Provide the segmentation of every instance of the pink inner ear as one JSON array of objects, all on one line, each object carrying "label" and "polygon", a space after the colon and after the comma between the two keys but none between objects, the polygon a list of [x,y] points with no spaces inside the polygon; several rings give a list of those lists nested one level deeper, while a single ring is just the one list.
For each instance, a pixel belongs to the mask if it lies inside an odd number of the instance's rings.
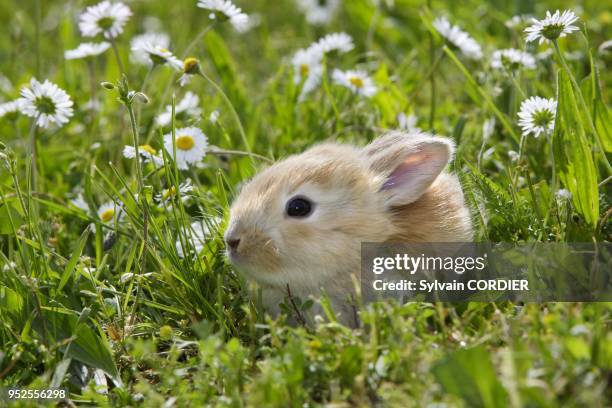
[{"label": "pink inner ear", "polygon": [[430,158],[429,154],[424,153],[410,156],[399,165],[389,176],[381,188],[381,191],[387,190],[403,184],[415,175],[415,170],[419,169],[421,164]]}]

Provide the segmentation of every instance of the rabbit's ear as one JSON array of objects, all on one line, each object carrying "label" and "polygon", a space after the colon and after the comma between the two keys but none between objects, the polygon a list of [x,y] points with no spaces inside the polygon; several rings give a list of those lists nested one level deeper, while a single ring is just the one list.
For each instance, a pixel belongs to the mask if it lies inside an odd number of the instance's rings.
[{"label": "rabbit's ear", "polygon": [[389,207],[409,204],[419,199],[444,169],[452,158],[454,147],[453,143],[448,139],[421,134],[411,135],[398,132],[394,132],[378,138],[364,148],[362,152],[370,167],[381,179],[380,192],[386,195],[386,202]]}]

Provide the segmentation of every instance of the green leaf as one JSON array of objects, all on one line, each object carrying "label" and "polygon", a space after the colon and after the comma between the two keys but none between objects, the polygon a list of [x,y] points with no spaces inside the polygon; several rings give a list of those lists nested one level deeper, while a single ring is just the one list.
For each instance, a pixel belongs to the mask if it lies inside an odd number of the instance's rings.
[{"label": "green leaf", "polygon": [[579,360],[589,360],[591,357],[589,346],[585,340],[581,338],[577,337],[570,337],[565,340],[565,345],[567,349],[571,354],[575,358]]},{"label": "green leaf", "polygon": [[90,220],[86,213],[82,211],[72,207],[68,205],[56,203],[52,201],[36,197],[31,197],[36,201],[48,207],[53,210],[72,216],[80,218],[84,220]]},{"label": "green leaf", "polygon": [[72,360],[73,359],[67,358],[61,361],[57,364],[50,384],[50,388],[56,388],[60,387],[66,374]]},{"label": "green leaf", "polygon": [[24,223],[23,219],[19,213],[10,203],[6,203],[0,207],[0,234],[13,234],[13,227],[17,229]]},{"label": "green leaf", "polygon": [[338,369],[341,385],[346,388],[353,386],[356,377],[361,373],[363,360],[362,349],[358,346],[354,345],[350,345],[341,352],[340,359],[340,365]]},{"label": "green leaf", "polygon": [[401,111],[401,107],[406,105],[408,101],[405,96],[403,91],[397,87],[390,77],[388,67],[383,62],[374,75],[374,79],[379,86],[384,89],[384,92],[379,92],[374,96],[373,101],[379,108],[382,122],[386,125],[391,127],[395,126],[397,119],[397,113]]},{"label": "green leaf", "polygon": [[594,100],[594,111],[593,118],[596,129],[600,136],[604,150],[609,153],[612,152],[612,116],[608,108],[605,104],[601,98]]},{"label": "green leaf", "polygon": [[490,108],[502,125],[515,141],[515,142],[519,143],[520,138],[514,130],[512,125],[504,113],[502,113],[491,98],[491,97],[478,83],[472,74],[463,64],[452,50],[448,46],[444,46],[443,50],[455,64],[465,76],[467,83],[475,88],[480,96],[480,98],[475,94],[467,92],[467,86],[465,88],[468,95],[473,99],[475,103],[484,105],[486,104]]},{"label": "green leaf", "polygon": [[60,292],[63,288],[72,274],[80,257],[87,240],[89,233],[89,229],[86,229],[82,234],[79,240],[78,244],[73,253],[65,268],[58,286],[57,291]]},{"label": "green leaf", "polygon": [[306,311],[308,310],[313,306],[314,302],[312,299],[308,299],[300,306],[300,310],[302,311]]},{"label": "green leaf", "polygon": [[433,367],[433,373],[446,392],[453,394],[465,400],[468,406],[477,407],[503,407],[507,406],[508,397],[506,391],[499,381],[489,358],[489,354],[483,346],[478,346],[473,348],[456,351],[443,359]]},{"label": "green leaf", "polygon": [[565,72],[560,71],[558,75],[558,101],[557,116],[553,138],[553,147],[556,169],[562,182],[571,193],[574,206],[579,213],[583,216],[587,224],[594,228],[599,217],[599,204],[597,174],[593,158],[593,152],[590,147],[585,127],[581,118],[584,113],[580,111],[576,102],[577,98],[571,83]]},{"label": "green leaf", "polygon": [[15,291],[5,286],[0,286],[0,310],[3,310],[11,312],[19,312],[23,307],[23,298]]},{"label": "green leaf", "polygon": [[[69,315],[53,310],[46,309],[40,318],[37,319],[35,327],[39,333],[45,333],[50,343],[60,343],[68,339],[72,340],[65,346],[64,359],[72,358],[81,362],[92,368],[97,368],[102,370],[118,384],[122,384],[122,382],[114,362],[111,349],[101,329],[97,334],[89,325],[90,320],[88,317],[90,312],[90,308],[83,309],[78,317],[73,314]],[[53,327],[53,331],[48,329]]]},{"label": "green leaf", "polygon": [[612,117],[603,99],[598,67],[595,63],[591,52],[589,52],[589,57],[591,72],[588,76],[584,78],[581,84],[581,88],[590,112],[596,129],[600,137],[603,148],[606,152],[612,152]]}]

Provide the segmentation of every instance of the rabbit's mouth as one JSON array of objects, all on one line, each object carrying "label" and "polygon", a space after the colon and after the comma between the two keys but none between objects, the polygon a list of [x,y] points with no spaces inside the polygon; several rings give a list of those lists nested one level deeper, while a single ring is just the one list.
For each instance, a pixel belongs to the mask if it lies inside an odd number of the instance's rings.
[{"label": "rabbit's mouth", "polygon": [[243,263],[244,263],[245,259],[244,255],[239,253],[240,252],[228,248],[226,251],[226,255],[229,260],[231,264],[237,266]]},{"label": "rabbit's mouth", "polygon": [[276,271],[280,268],[280,252],[272,240],[268,238],[264,241],[246,236],[238,244],[226,238],[226,256],[230,263],[248,277],[257,281],[265,280],[266,276],[274,275]]}]

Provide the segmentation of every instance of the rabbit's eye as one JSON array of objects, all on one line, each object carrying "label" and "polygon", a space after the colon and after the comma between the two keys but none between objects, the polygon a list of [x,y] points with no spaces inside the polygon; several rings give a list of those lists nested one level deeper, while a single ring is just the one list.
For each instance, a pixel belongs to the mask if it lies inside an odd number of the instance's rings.
[{"label": "rabbit's eye", "polygon": [[286,211],[288,216],[293,217],[305,217],[309,215],[312,211],[313,204],[307,199],[303,197],[296,197],[289,200],[286,207]]}]

